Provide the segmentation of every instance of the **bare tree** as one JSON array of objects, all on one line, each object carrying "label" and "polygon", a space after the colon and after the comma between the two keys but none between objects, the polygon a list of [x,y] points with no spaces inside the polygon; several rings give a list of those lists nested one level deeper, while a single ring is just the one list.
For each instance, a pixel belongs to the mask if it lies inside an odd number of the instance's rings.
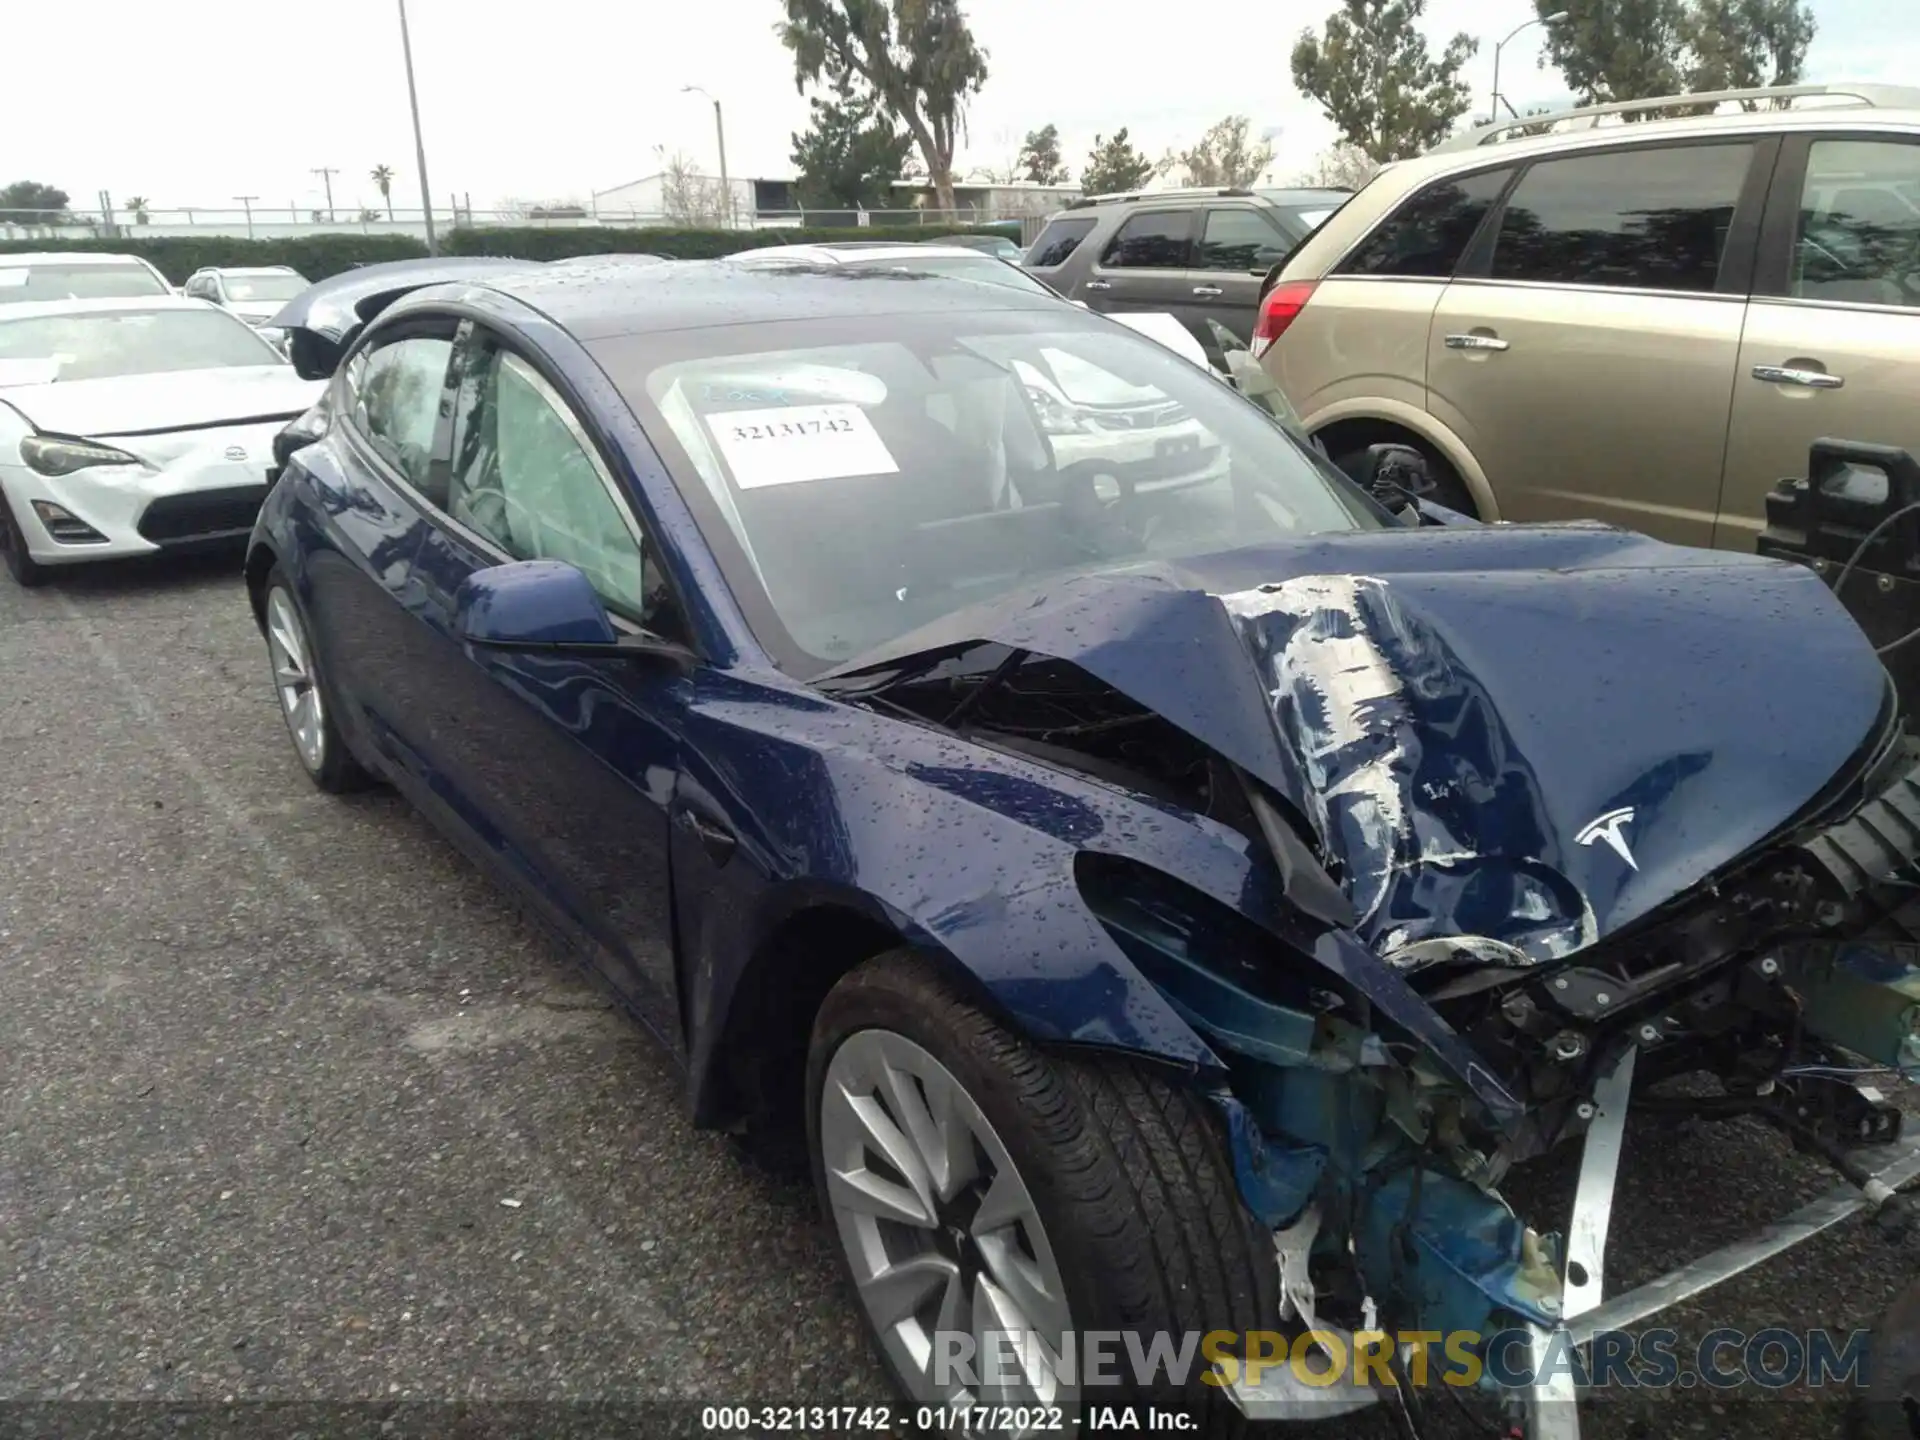
[{"label": "bare tree", "polygon": [[718,228],[726,218],[726,196],[719,182],[700,174],[691,159],[677,152],[669,160],[662,175],[662,204],[665,215],[673,223],[689,228]]},{"label": "bare tree", "polygon": [[1380,166],[1356,145],[1341,141],[1321,154],[1312,168],[1301,175],[1300,182],[1303,186],[1319,188],[1341,188],[1359,191],[1377,172]]}]

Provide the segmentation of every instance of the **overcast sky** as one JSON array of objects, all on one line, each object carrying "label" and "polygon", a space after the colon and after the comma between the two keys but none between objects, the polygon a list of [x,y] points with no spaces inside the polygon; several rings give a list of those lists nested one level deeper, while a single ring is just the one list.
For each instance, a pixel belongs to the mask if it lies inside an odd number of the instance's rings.
[{"label": "overcast sky", "polygon": [[[24,177],[58,185],[87,207],[103,187],[119,202],[141,194],[155,207],[231,206],[237,194],[306,209],[319,202],[318,166],[333,166],[336,207],[377,202],[369,171],[382,162],[397,172],[394,203],[417,206],[418,192],[395,0],[333,0],[297,6],[278,0],[196,0],[172,6],[9,0],[4,28],[12,64],[0,96],[0,182]],[[730,171],[736,176],[790,174],[790,135],[808,116],[774,29],[779,0],[700,0],[618,4],[603,0],[408,0],[428,165],[438,206],[458,192],[482,210],[504,200],[579,199],[660,169],[658,154],[679,151],[711,170],[715,146],[712,106],[680,87],[699,84],[723,102]],[[1332,4],[1276,5],[1270,0],[1185,0],[1170,9],[1061,0],[967,0],[966,10],[992,73],[972,112],[960,168],[1008,164],[1027,129],[1054,122],[1076,176],[1095,135],[1125,126],[1149,154],[1188,142],[1223,114],[1247,113],[1258,130],[1278,127],[1276,178],[1290,178],[1332,140],[1331,128],[1291,84],[1287,57],[1297,32]],[[1920,37],[1888,24],[1895,0],[1813,0],[1819,26],[1808,79],[1900,82],[1920,68]],[[1428,29],[1436,48],[1461,29],[1484,41],[1467,75],[1482,106],[1491,80],[1493,41],[1534,13],[1528,0],[1429,0]],[[1518,106],[1563,95],[1557,72],[1538,69],[1538,28],[1505,48],[1502,87]],[[79,67],[31,58],[84,56]]]}]

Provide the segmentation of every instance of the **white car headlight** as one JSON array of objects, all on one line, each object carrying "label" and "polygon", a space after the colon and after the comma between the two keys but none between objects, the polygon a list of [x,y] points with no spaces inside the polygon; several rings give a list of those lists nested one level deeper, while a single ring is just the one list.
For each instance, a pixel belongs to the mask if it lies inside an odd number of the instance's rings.
[{"label": "white car headlight", "polygon": [[1050,435],[1069,435],[1090,433],[1093,428],[1084,414],[1058,397],[1036,386],[1028,385],[1027,390],[1043,431]]},{"label": "white car headlight", "polygon": [[69,475],[84,469],[101,466],[138,465],[142,463],[137,457],[115,448],[86,441],[30,434],[19,442],[21,459],[38,474],[55,477]]}]

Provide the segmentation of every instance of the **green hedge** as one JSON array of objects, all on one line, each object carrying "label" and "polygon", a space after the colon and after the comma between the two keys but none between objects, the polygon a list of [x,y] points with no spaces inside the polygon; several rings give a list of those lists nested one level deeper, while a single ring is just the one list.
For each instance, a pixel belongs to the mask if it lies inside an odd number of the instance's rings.
[{"label": "green hedge", "polygon": [[[540,260],[604,253],[649,253],[680,259],[710,258],[776,245],[854,240],[929,240],[960,234],[1008,234],[1007,225],[967,227],[919,226],[824,229],[694,230],[662,228],[567,227],[487,227],[454,229],[443,238],[446,254],[504,256]],[[152,261],[176,286],[201,267],[288,265],[314,281],[361,264],[425,256],[424,242],[408,236],[330,232],[306,236],[250,240],[216,235],[105,239],[0,241],[0,253],[47,250],[131,253]]]},{"label": "green hedge", "polygon": [[959,234],[1005,234],[1004,227],[903,226],[874,228],[797,228],[738,230],[597,227],[561,228],[480,227],[455,229],[447,238],[445,250],[449,254],[503,256],[543,260],[607,253],[647,253],[678,259],[713,258],[770,246],[841,241],[912,241],[942,238]]},{"label": "green hedge", "polygon": [[63,251],[92,251],[139,255],[152,263],[177,286],[200,267],[290,265],[308,278],[317,280],[364,263],[419,257],[427,253],[423,241],[404,236],[328,232],[306,236],[250,240],[216,235],[153,237],[130,236],[122,239],[61,239],[0,241],[0,252]]}]

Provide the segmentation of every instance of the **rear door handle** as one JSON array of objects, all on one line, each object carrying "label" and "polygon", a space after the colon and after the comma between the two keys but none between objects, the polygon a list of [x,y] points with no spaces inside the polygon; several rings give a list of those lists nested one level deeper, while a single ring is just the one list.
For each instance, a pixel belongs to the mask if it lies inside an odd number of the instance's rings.
[{"label": "rear door handle", "polygon": [[1201,285],[1192,287],[1192,295],[1206,297],[1216,297],[1224,293],[1222,287],[1211,285]]},{"label": "rear door handle", "polygon": [[1843,387],[1845,378],[1820,370],[1782,366],[1758,365],[1753,368],[1752,374],[1755,379],[1770,383],[1825,390],[1835,390]]},{"label": "rear door handle", "polygon": [[1510,347],[1509,342],[1496,336],[1473,333],[1450,334],[1445,337],[1444,343],[1447,348],[1464,351],[1491,352],[1506,352]]},{"label": "rear door handle", "polygon": [[1090,279],[1084,282],[1082,288],[1087,290],[1100,291],[1106,291],[1112,289],[1111,282]]}]

